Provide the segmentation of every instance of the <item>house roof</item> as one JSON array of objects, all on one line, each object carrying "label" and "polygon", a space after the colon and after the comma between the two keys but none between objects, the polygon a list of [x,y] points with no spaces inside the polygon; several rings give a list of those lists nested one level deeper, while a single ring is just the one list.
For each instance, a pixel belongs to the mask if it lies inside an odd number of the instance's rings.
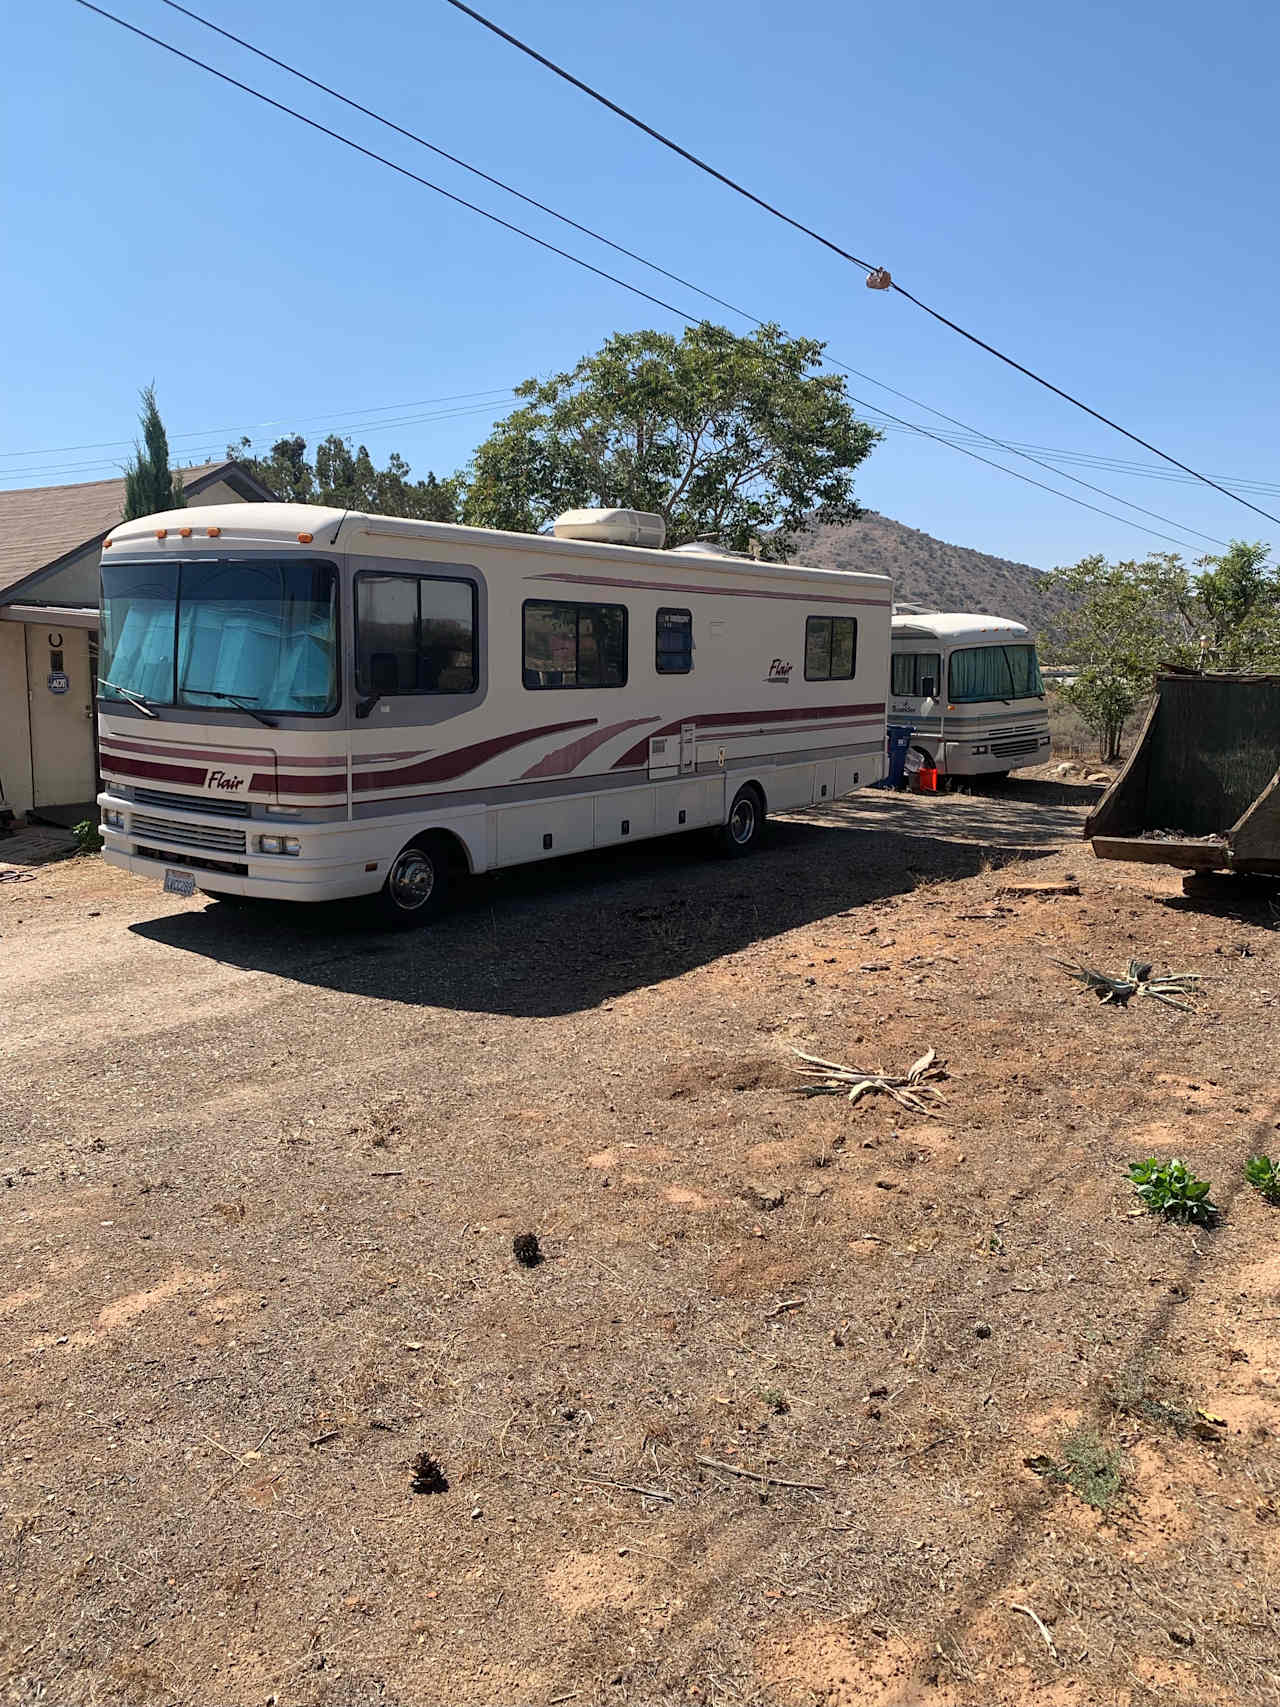
[{"label": "house roof", "polygon": [[[125,481],[122,475],[116,479],[72,485],[0,491],[0,600],[13,596],[20,586],[59,567],[65,560],[100,541],[121,520],[125,499]],[[277,497],[239,462],[227,459],[179,471],[186,493],[193,497],[215,482],[225,482],[249,501],[273,501]]]}]

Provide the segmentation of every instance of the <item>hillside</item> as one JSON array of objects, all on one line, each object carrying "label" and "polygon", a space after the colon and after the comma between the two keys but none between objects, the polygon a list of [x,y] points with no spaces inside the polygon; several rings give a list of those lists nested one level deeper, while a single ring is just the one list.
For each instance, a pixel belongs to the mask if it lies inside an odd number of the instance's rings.
[{"label": "hillside", "polygon": [[1044,573],[1036,568],[942,541],[878,513],[868,510],[859,521],[848,525],[818,525],[806,534],[794,550],[793,560],[827,568],[858,569],[892,576],[895,601],[919,603],[950,611],[970,610],[1022,620],[1035,634],[1052,627],[1054,616],[1071,602],[1062,592],[1048,585]]}]

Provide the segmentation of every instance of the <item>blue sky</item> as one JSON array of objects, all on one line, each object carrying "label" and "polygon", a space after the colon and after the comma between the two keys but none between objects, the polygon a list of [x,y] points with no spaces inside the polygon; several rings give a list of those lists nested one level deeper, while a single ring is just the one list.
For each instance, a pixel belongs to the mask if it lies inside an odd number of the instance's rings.
[{"label": "blue sky", "polygon": [[[1275,294],[1280,242],[1273,210],[1280,141],[1272,110],[1280,17],[1257,4],[1028,5],[901,0],[892,5],[661,0],[624,8],[583,0],[486,0],[490,15],[802,219],[890,269],[907,288],[1187,462],[1219,478],[1278,482]],[[246,431],[264,448],[282,430],[350,430],[379,457],[398,448],[420,473],[462,464],[516,381],[567,366],[614,330],[681,322],[297,125],[65,0],[9,13],[0,213],[9,257],[0,285],[8,341],[0,433],[1,486],[50,484],[111,475],[135,426],[137,388],[153,377],[176,450],[200,459]],[[999,438],[1153,465],[1144,453],[956,338],[896,295],[867,291],[859,273],[678,160],[438,0],[368,0],[357,10],[330,0],[208,0],[208,16],[519,187],[759,315],[826,340],[832,355]],[[861,501],[937,536],[1048,567],[1092,552],[1136,557],[1167,542],[1045,494],[909,433],[892,432],[859,472]],[[499,194],[150,0],[106,0],[121,15],[586,258],[696,312],[702,300]],[[1280,538],[1280,528],[1196,485],[1075,466],[1081,476],[1211,537]],[[856,395],[928,426],[939,422],[862,380]],[[1131,512],[994,450],[989,454],[1103,508]],[[1150,520],[1196,555],[1212,544]],[[1280,515],[1280,491],[1254,500]]]}]

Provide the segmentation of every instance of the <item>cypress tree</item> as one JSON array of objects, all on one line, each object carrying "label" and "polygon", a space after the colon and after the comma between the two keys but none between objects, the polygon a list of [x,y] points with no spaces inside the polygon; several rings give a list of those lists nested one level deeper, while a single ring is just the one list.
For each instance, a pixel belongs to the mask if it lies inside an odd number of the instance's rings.
[{"label": "cypress tree", "polygon": [[126,496],[123,520],[129,520],[163,511],[185,507],[186,502],[180,475],[174,476],[170,471],[168,440],[159,414],[153,382],[141,391],[143,446],[135,445],[135,455],[125,470]]}]

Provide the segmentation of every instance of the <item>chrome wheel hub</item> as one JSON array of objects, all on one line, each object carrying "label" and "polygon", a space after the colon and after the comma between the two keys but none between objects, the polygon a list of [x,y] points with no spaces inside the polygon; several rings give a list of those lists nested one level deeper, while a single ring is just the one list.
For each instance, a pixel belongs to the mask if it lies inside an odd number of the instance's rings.
[{"label": "chrome wheel hub", "polygon": [[415,911],[427,903],[435,887],[435,872],[433,862],[422,849],[410,848],[401,853],[395,861],[388,879],[388,889],[396,905],[404,911]]}]

